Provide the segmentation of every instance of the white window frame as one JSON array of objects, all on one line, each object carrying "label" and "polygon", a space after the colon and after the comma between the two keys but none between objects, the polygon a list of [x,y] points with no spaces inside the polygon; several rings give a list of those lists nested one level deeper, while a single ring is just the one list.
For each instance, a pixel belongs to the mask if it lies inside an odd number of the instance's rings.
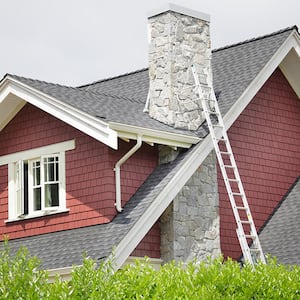
[{"label": "white window frame", "polygon": [[[59,143],[24,151],[19,152],[2,156],[0,156],[0,166],[8,164],[8,220],[5,222],[19,221],[19,220],[38,217],[50,214],[54,214],[69,211],[66,207],[66,193],[65,170],[65,153],[66,151],[75,149],[75,141],[73,140],[63,142]],[[28,214],[24,215],[23,198],[19,197],[20,200],[17,199],[17,190],[23,191],[22,183],[17,186],[16,173],[18,165],[20,170],[23,174],[23,163],[20,162],[28,161],[28,175],[29,187],[32,186],[32,162],[37,159],[42,161],[44,157],[58,156],[59,162],[59,206],[49,207],[42,205],[42,209],[37,211],[33,211],[33,200],[31,188],[28,189]]]}]

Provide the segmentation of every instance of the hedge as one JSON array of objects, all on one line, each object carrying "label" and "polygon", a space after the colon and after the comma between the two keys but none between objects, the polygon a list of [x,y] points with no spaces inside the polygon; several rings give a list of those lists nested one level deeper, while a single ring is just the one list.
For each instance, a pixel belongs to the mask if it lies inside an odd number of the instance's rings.
[{"label": "hedge", "polygon": [[218,299],[300,299],[300,266],[290,266],[278,264],[275,259],[269,259],[266,265],[258,264],[255,269],[248,265],[242,267],[237,262],[230,260],[225,261],[221,258],[200,263],[192,262],[184,266],[178,263],[173,262],[163,265],[158,271],[153,269],[146,259],[127,266],[114,273],[112,262],[107,261],[98,265],[91,259],[83,257],[83,266],[73,268],[71,281],[61,281],[58,276],[52,284],[48,283],[48,275],[46,271],[40,270],[40,261],[35,257],[30,257],[26,248],[20,248],[16,255],[11,255],[7,242],[0,252],[0,299],[110,299]]}]

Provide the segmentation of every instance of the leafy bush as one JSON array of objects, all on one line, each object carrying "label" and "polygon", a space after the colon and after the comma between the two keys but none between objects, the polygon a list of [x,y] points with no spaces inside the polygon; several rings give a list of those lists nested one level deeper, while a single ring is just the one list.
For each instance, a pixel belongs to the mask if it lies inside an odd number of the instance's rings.
[{"label": "leafy bush", "polygon": [[258,264],[255,269],[248,265],[242,268],[238,263],[230,260],[223,262],[222,258],[205,262],[198,264],[190,263],[185,266],[174,262],[166,264],[158,271],[154,270],[146,260],[137,262],[133,265],[128,265],[114,273],[112,262],[105,262],[97,266],[94,260],[84,258],[83,266],[74,268],[70,282],[62,282],[58,276],[53,284],[47,284],[47,273],[38,269],[39,261],[35,258],[29,257],[27,250],[22,247],[14,257],[10,253],[7,245],[0,252],[0,299],[105,299],[212,299],[300,299],[300,266],[288,266],[277,264],[275,259],[270,259],[267,265]]},{"label": "leafy bush", "polygon": [[27,249],[23,248],[19,249],[15,256],[11,256],[7,241],[5,241],[4,246],[0,251],[0,299],[6,299],[10,300],[21,299],[46,299],[48,291],[45,287],[47,285],[47,272],[39,269],[40,263],[38,259],[34,257],[32,258],[29,257]]}]

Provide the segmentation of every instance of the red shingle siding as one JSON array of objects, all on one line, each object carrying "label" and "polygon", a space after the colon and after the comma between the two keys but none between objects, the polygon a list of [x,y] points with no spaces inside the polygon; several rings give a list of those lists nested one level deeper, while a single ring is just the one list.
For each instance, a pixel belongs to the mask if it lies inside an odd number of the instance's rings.
[{"label": "red shingle siding", "polygon": [[146,257],[156,258],[160,258],[160,229],[159,222],[156,222],[147,234],[132,253],[131,256],[143,257],[148,256]]},{"label": "red shingle siding", "polygon": [[[257,229],[261,227],[300,173],[300,101],[279,69],[277,69],[234,123],[228,132],[237,163]],[[220,197],[221,232],[221,248],[225,257],[229,256],[236,259],[240,256],[241,252],[236,235],[236,227],[221,174],[219,169],[218,174],[218,181]]]},{"label": "red shingle siding", "polygon": [[[66,152],[66,189],[67,207],[70,211],[66,213],[8,223],[3,222],[8,219],[8,211],[7,166],[0,166],[0,235],[8,234],[10,239],[75,228],[104,223],[111,221],[116,214],[115,205],[115,175],[113,170],[116,161],[132,147],[135,143],[120,142],[118,152],[112,149],[48,114],[29,104],[25,106],[7,126],[0,133],[0,156],[11,153],[43,146],[68,140],[75,139],[75,149]],[[157,163],[157,149],[144,144],[143,147],[124,164],[121,169],[123,203],[125,203],[153,170]]]}]

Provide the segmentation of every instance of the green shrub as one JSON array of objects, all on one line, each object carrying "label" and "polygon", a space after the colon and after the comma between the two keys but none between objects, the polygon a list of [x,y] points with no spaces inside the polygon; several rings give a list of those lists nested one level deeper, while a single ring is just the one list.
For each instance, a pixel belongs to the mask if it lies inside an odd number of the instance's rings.
[{"label": "green shrub", "polygon": [[0,299],[33,299],[31,300],[46,299],[48,295],[47,283],[47,272],[39,269],[40,263],[38,259],[34,257],[29,257],[27,249],[23,248],[19,249],[15,256],[11,256],[9,246],[6,240],[3,247],[0,251]]},{"label": "green shrub", "polygon": [[163,265],[158,272],[153,269],[147,260],[139,261],[132,265],[128,265],[115,273],[111,262],[105,262],[97,265],[95,261],[87,258],[83,258],[83,266],[73,268],[71,280],[67,282],[61,281],[58,276],[52,284],[47,283],[47,272],[39,270],[40,263],[35,257],[29,257],[27,249],[21,248],[15,256],[11,256],[7,243],[0,253],[0,299],[82,299],[185,299],[300,299],[300,266],[288,266],[277,264],[276,259],[270,259],[267,265],[258,264],[255,269],[248,265],[242,268],[238,263],[230,260],[223,262],[222,258],[201,263],[190,263],[184,266],[174,262]]}]

